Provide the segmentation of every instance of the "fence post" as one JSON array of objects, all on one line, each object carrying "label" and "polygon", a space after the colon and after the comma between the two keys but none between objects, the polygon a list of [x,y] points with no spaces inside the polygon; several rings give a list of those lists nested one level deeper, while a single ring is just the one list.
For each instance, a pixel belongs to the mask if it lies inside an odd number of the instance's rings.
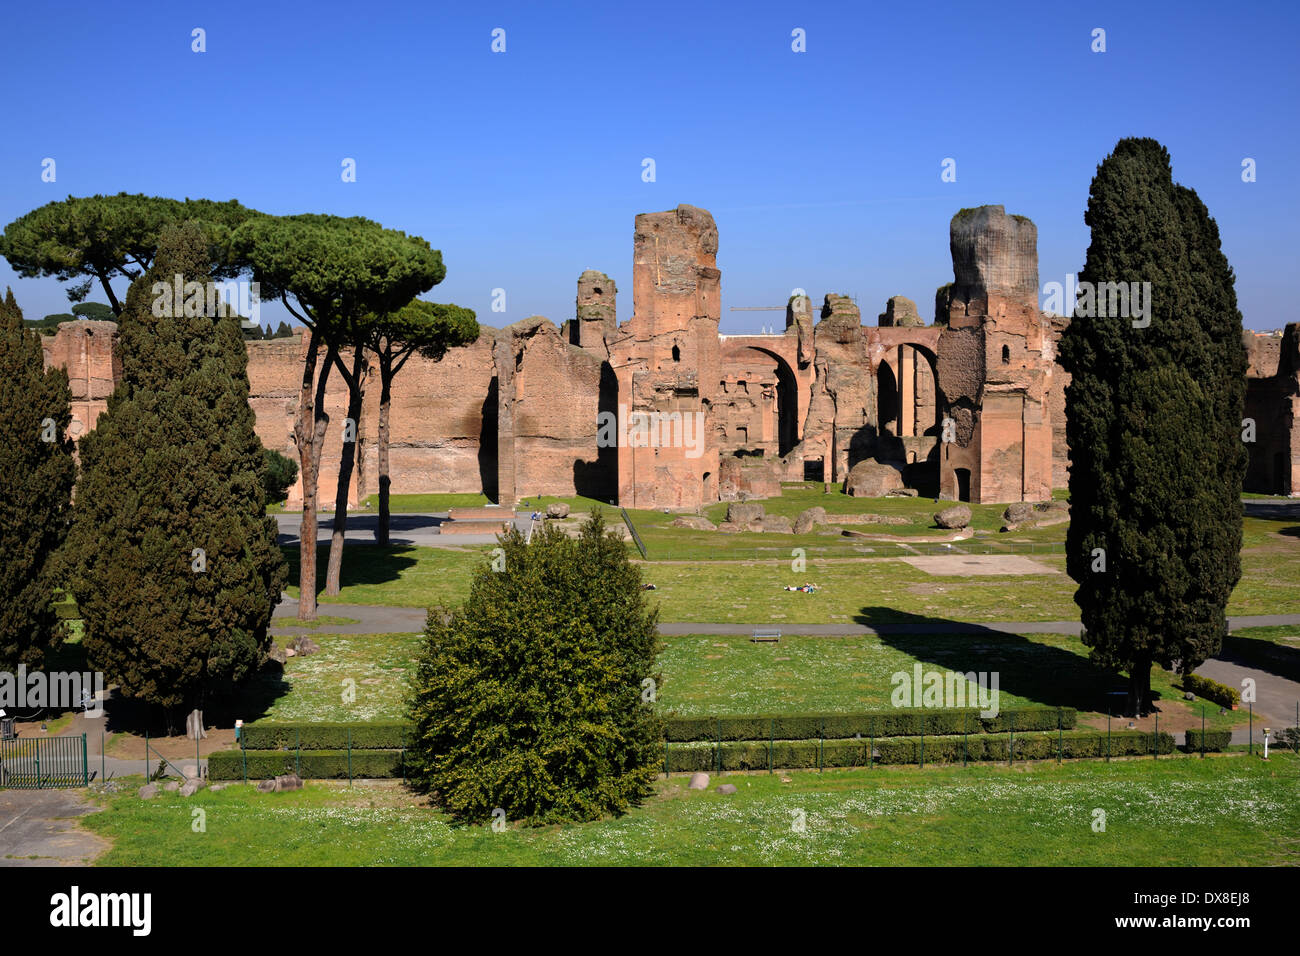
[{"label": "fence post", "polygon": [[925,732],[926,727],[925,722],[925,714],[921,713],[921,729],[919,753],[919,767],[923,769],[924,763],[924,754]]},{"label": "fence post", "polygon": [[1107,752],[1106,759],[1109,763],[1111,755],[1111,714],[1108,712],[1107,742]]},{"label": "fence post", "polygon": [[1253,755],[1253,702],[1248,704],[1249,710],[1249,717],[1250,721],[1249,726],[1249,754]]},{"label": "fence post", "polygon": [[88,764],[87,737],[86,733],[82,733],[82,764],[83,786],[88,786],[89,782],[88,775]]},{"label": "fence post", "polygon": [[1159,736],[1158,723],[1158,712],[1155,716],[1155,728],[1153,738],[1153,759],[1158,759],[1158,740]]},{"label": "fence post", "polygon": [[[296,776],[301,777],[300,768],[301,742],[301,729],[299,726],[296,730],[295,774]],[[349,729],[349,737],[350,735],[350,727]]]},{"label": "fence post", "polygon": [[353,781],[352,770],[351,749],[351,729],[349,724],[347,732],[347,756],[349,779],[349,785],[351,786]]},{"label": "fence post", "polygon": [[1062,763],[1063,753],[1063,720],[1062,711],[1058,706],[1058,764]]},{"label": "fence post", "polygon": [[769,759],[769,774],[773,774],[773,758],[774,736],[774,718],[770,718],[769,737],[769,751],[768,755]]},{"label": "fence post", "polygon": [[1201,758],[1205,759],[1205,708],[1203,703],[1202,708],[1202,724],[1201,751]]},{"label": "fence post", "polygon": [[819,760],[818,767],[819,773],[822,772],[824,759],[824,729],[825,719],[823,715],[821,719],[820,728],[819,753]]},{"label": "fence post", "polygon": [[721,772],[721,746],[720,723],[720,718],[715,718],[715,773],[720,776]]},{"label": "fence post", "polygon": [[101,728],[101,782],[105,782],[106,772],[106,767],[105,744],[104,740],[105,734],[102,725]]},{"label": "fence post", "polygon": [[1008,762],[1010,767],[1013,763],[1014,757],[1014,710],[1009,713],[1009,758]]},{"label": "fence post", "polygon": [[968,756],[968,733],[969,711],[964,713],[963,722],[963,767],[967,766]]},{"label": "fence post", "polygon": [[871,721],[871,740],[869,756],[869,769],[874,769],[874,750],[875,728],[875,717],[873,713]]}]

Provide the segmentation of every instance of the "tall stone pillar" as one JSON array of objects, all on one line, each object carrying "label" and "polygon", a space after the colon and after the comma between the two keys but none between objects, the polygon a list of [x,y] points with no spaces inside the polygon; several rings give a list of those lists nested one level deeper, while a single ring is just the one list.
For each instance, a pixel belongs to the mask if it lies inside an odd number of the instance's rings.
[{"label": "tall stone pillar", "polygon": [[619,443],[619,499],[622,504],[639,507],[693,508],[717,500],[719,454],[712,408],[720,385],[720,273],[716,266],[718,235],[712,216],[705,210],[683,204],[672,211],[638,215],[635,222],[633,285],[635,315],[620,332],[609,359],[618,379],[620,421],[626,422],[627,444]]},{"label": "tall stone pillar", "polygon": [[570,342],[583,348],[603,353],[606,348],[606,340],[613,338],[617,330],[616,307],[617,288],[613,280],[603,273],[595,270],[586,270],[578,277],[575,322],[573,327],[576,333]]},{"label": "tall stone pillar", "polygon": [[960,211],[950,222],[950,243],[955,274],[949,301],[949,329],[944,338],[956,354],[980,351],[982,381],[975,395],[943,391],[959,415],[957,447],[946,447],[941,454],[941,491],[955,497],[954,468],[970,468],[970,500],[981,502],[1040,501],[1050,499],[1052,488],[1052,432],[1049,397],[1054,369],[1051,330],[1038,310],[1038,279],[1035,225],[1026,217],[1006,214],[1002,205]]}]

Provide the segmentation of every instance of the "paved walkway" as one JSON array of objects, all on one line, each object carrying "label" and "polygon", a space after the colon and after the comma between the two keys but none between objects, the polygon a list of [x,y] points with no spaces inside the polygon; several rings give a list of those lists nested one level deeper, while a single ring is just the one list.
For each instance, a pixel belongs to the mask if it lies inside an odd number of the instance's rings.
[{"label": "paved walkway", "polygon": [[[1296,726],[1296,708],[1300,701],[1300,683],[1257,668],[1227,653],[1207,661],[1193,672],[1239,690],[1243,679],[1250,678],[1255,680],[1257,698],[1253,705],[1254,721],[1253,739],[1256,747],[1263,747],[1262,727],[1280,728]],[[1250,739],[1250,727],[1233,730],[1233,743],[1247,744]],[[1248,709],[1243,703],[1241,710]]]},{"label": "paved walkway", "polygon": [[[1082,627],[1079,621],[1022,621],[977,623],[939,620],[870,624],[859,623],[805,624],[783,622],[759,623],[677,622],[659,624],[659,633],[668,637],[692,634],[717,635],[750,635],[755,628],[776,628],[789,635],[819,636],[959,634],[1081,634]],[[427,612],[424,608],[318,603],[318,615],[355,618],[358,624],[322,625],[315,628],[294,628],[276,624],[296,619],[298,601],[284,594],[273,618],[273,633],[284,636],[322,634],[418,633],[423,630]],[[1228,617],[1229,627],[1234,630],[1248,627],[1300,625],[1300,613]]]},{"label": "paved walkway", "polygon": [[424,630],[427,612],[424,608],[317,603],[317,616],[349,617],[357,620],[357,624],[322,624],[316,627],[295,627],[288,624],[297,619],[298,600],[283,594],[280,602],[273,615],[271,631],[272,635],[290,637],[299,635],[328,634],[418,633]]},{"label": "paved walkway", "polygon": [[79,790],[0,790],[0,867],[55,866],[87,865],[110,846],[106,840],[80,827],[77,818],[100,810]]},{"label": "paved walkway", "polygon": [[[443,537],[438,527],[448,519],[448,512],[418,514],[408,513],[390,514],[390,544],[449,548],[496,543],[496,534],[460,534]],[[378,523],[378,516],[368,512],[349,512],[344,541],[362,544],[374,544]],[[285,546],[297,544],[300,536],[301,513],[282,513],[274,515],[278,526],[278,543]],[[333,512],[318,515],[318,543],[328,543],[333,532]],[[515,519],[515,525],[522,532],[527,533],[529,522],[526,517]],[[501,509],[508,514],[510,509]]]}]

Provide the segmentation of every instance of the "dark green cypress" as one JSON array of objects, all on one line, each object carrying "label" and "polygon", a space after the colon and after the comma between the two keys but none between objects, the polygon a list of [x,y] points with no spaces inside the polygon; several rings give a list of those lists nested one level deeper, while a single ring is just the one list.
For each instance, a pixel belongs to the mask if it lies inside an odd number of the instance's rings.
[{"label": "dark green cypress", "polygon": [[65,632],[53,609],[57,556],[67,532],[75,470],[72,441],[68,436],[71,397],[67,374],[63,369],[45,369],[39,332],[25,328],[21,312],[10,289],[0,305],[0,669],[13,670],[19,664],[38,667],[47,651],[62,641]]},{"label": "dark green cypress", "polygon": [[1241,432],[1246,361],[1231,269],[1221,251],[1217,227],[1193,190],[1173,184],[1168,152],[1152,139],[1125,139],[1097,169],[1085,218],[1093,233],[1080,283],[1150,282],[1150,325],[1134,328],[1135,314],[1076,314],[1060,342],[1060,362],[1073,378],[1066,392],[1067,437],[1070,449],[1071,524],[1067,536],[1067,569],[1079,586],[1075,594],[1094,661],[1129,674],[1129,713],[1146,713],[1150,703],[1150,668],[1154,663],[1188,672],[1218,650],[1226,630],[1225,608],[1241,573],[1241,489],[1247,460]]},{"label": "dark green cypress", "polygon": [[90,663],[129,696],[169,708],[200,706],[232,689],[259,666],[269,645],[268,623],[288,575],[276,542],[276,523],[265,515],[264,459],[248,400],[247,357],[238,318],[221,307],[221,316],[163,301],[154,283],[208,282],[210,254],[201,229],[188,223],[165,228],[153,268],[130,287],[120,326],[122,378],[96,428],[80,443],[83,469],[69,542],[73,590],[86,623],[85,643]]}]

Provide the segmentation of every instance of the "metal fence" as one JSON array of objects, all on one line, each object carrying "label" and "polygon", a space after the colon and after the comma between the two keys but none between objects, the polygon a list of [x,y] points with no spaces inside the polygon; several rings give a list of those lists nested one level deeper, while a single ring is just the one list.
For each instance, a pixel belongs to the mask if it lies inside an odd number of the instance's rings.
[{"label": "metal fence", "polygon": [[0,740],[0,788],[33,789],[84,787],[89,785],[86,735]]}]

